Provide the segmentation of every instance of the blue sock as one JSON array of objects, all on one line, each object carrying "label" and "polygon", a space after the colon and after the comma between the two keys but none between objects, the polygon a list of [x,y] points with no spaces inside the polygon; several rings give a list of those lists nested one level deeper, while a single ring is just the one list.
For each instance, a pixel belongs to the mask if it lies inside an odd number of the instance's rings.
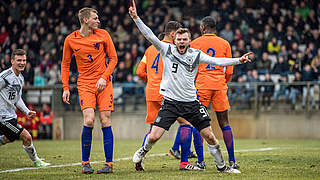
[{"label": "blue sock", "polygon": [[141,147],[142,147],[146,144],[145,143],[147,137],[150,133],[150,131],[148,131],[145,136]]},{"label": "blue sock", "polygon": [[223,137],[228,153],[229,158],[229,162],[231,161],[235,162],[234,149],[233,136],[232,131],[230,126],[229,125],[223,128],[222,129]]},{"label": "blue sock", "polygon": [[181,128],[180,136],[181,140],[181,161],[179,162],[188,162],[188,157],[191,145],[192,137],[192,126],[188,125],[182,125],[180,126]]},{"label": "blue sock", "polygon": [[82,150],[82,161],[89,161],[90,154],[92,141],[92,133],[93,127],[91,127],[83,126],[82,137],[81,136]]},{"label": "blue sock", "polygon": [[179,145],[181,144],[180,139],[181,125],[178,127],[178,129],[174,143],[173,147],[171,148],[174,150],[179,150]]},{"label": "blue sock", "polygon": [[193,128],[193,139],[194,147],[198,157],[198,162],[200,163],[204,161],[203,146],[203,139],[199,132],[196,128]]},{"label": "blue sock", "polygon": [[102,128],[103,136],[104,150],[105,154],[106,162],[112,162],[113,158],[113,135],[111,126],[106,127]]}]

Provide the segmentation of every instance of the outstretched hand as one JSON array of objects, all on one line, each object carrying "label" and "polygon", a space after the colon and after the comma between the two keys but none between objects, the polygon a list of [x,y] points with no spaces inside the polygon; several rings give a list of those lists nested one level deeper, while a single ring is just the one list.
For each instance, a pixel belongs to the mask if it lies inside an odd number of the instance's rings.
[{"label": "outstretched hand", "polygon": [[132,1],[132,4],[129,8],[129,13],[132,19],[137,19],[138,17],[136,9],[135,1],[133,0],[129,0]]},{"label": "outstretched hand", "polygon": [[254,54],[252,53],[254,52],[249,52],[247,53],[242,56],[241,56],[240,60],[239,60],[241,64],[248,63],[246,62],[251,62],[251,59],[249,59],[249,56]]}]

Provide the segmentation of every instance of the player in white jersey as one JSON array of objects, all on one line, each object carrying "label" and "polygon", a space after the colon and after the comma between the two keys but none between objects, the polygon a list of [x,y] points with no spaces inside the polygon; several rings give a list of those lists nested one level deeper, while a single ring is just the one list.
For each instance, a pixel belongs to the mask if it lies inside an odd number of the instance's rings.
[{"label": "player in white jersey", "polygon": [[170,126],[176,121],[177,117],[182,117],[191,123],[200,133],[203,138],[207,141],[210,154],[214,157],[219,172],[236,173],[240,173],[240,171],[226,166],[225,162],[222,156],[218,141],[213,133],[209,122],[211,120],[205,107],[199,103],[197,99],[195,86],[194,82],[198,67],[200,63],[224,66],[234,65],[252,61],[247,57],[252,53],[248,53],[239,58],[215,58],[207,55],[199,50],[190,48],[191,35],[188,29],[182,27],[175,32],[174,45],[161,42],[153,33],[142,21],[137,14],[134,0],[133,0],[132,5],[129,9],[129,13],[141,32],[156,48],[163,58],[163,74],[160,89],[160,93],[164,96],[161,109],[160,110],[153,126],[144,146],[137,150],[133,157],[133,162],[136,163],[142,162],[146,154],[163,134],[165,130],[169,130]]},{"label": "player in white jersey", "polygon": [[27,117],[31,118],[36,115],[36,111],[30,111],[26,106],[21,97],[22,93],[22,88],[24,84],[24,79],[21,73],[24,69],[26,64],[26,52],[22,49],[17,49],[12,52],[11,59],[12,67],[0,73],[0,137],[0,146],[14,141],[18,139],[23,140],[23,147],[29,157],[33,162],[36,167],[42,167],[50,165],[50,164],[43,161],[38,157],[35,149],[32,142],[32,138],[28,131],[21,126],[17,122],[16,107],[18,108],[27,115]]}]

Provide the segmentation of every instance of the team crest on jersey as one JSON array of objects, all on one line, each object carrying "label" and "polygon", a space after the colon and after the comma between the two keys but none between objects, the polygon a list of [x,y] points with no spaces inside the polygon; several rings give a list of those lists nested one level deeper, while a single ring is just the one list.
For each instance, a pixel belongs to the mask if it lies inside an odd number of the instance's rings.
[{"label": "team crest on jersey", "polygon": [[155,121],[155,122],[159,123],[161,119],[162,118],[158,116]]},{"label": "team crest on jersey", "polygon": [[99,50],[100,46],[100,44],[99,43],[95,43],[94,46],[95,49]]},{"label": "team crest on jersey", "polygon": [[192,61],[192,57],[187,56],[186,59],[187,63],[191,63]]}]

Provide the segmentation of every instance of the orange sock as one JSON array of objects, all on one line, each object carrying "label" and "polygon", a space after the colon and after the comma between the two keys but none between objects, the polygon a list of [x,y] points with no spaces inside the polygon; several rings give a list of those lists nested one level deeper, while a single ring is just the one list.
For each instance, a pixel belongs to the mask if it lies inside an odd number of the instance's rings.
[{"label": "orange sock", "polygon": [[113,162],[105,162],[105,164],[111,167],[113,167]]},{"label": "orange sock", "polygon": [[90,164],[90,161],[82,161],[82,165],[86,164]]}]

